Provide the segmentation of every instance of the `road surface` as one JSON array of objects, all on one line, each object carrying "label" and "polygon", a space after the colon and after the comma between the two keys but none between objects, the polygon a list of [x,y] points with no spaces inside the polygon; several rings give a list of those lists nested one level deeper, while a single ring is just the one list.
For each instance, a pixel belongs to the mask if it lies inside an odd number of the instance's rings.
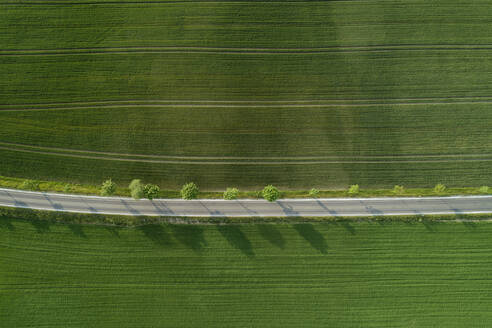
[{"label": "road surface", "polygon": [[294,216],[317,217],[344,216],[418,215],[441,214],[492,214],[492,196],[423,197],[419,198],[408,197],[396,198],[354,198],[312,199],[283,199],[271,203],[264,200],[238,200],[234,201],[214,200],[193,200],[189,201],[176,199],[138,200],[121,197],[106,197],[71,195],[16,190],[0,188],[0,206],[27,208],[42,210],[119,215],[171,216],[178,217],[281,217]]}]

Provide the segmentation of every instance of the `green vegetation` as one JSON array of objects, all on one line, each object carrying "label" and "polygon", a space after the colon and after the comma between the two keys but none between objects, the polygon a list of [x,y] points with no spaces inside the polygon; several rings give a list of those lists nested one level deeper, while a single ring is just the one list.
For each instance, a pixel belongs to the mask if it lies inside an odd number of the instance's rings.
[{"label": "green vegetation", "polygon": [[488,297],[492,292],[489,281],[492,223],[390,223],[346,222],[288,225],[152,225],[132,229],[62,224],[0,218],[0,285],[2,292],[0,299],[0,316],[5,327],[41,326],[46,327],[88,327],[154,327],[163,325],[174,327],[380,327],[474,327],[492,321],[492,314]]},{"label": "green vegetation", "polygon": [[320,193],[319,189],[313,188],[309,191],[309,197],[314,198],[318,198]]},{"label": "green vegetation", "polygon": [[147,184],[143,187],[143,191],[144,197],[150,200],[155,199],[153,198],[158,198],[160,193],[160,187],[156,185],[152,184]]},{"label": "green vegetation", "polygon": [[58,3],[28,5],[9,1],[0,5],[0,76],[0,122],[0,175],[94,186],[110,176],[124,187],[136,176],[177,193],[185,181],[194,181],[204,190],[222,190],[232,185],[244,190],[258,190],[267,180],[283,190],[307,190],[314,185],[336,190],[357,183],[364,188],[391,188],[398,183],[410,188],[430,188],[438,182],[454,187],[492,185],[490,89],[492,64],[485,55],[492,43],[492,26],[484,23],[483,13],[492,11],[492,2],[472,0],[465,7],[457,0],[416,0],[394,3],[386,1],[251,1],[124,3],[79,3],[75,6]]},{"label": "green vegetation", "polygon": [[101,187],[101,191],[100,192],[101,196],[110,196],[114,194],[116,190],[116,185],[111,179],[107,179],[109,180],[104,181]]},{"label": "green vegetation", "polygon": [[442,195],[446,190],[446,186],[444,184],[438,183],[440,184],[436,184],[436,186],[434,188],[434,192],[439,195]]},{"label": "green vegetation", "polygon": [[405,189],[404,187],[399,185],[395,185],[393,189],[393,193],[396,195],[403,195],[405,193]]},{"label": "green vegetation", "polygon": [[34,191],[38,191],[40,189],[39,185],[41,184],[37,181],[26,179],[28,180],[24,180],[20,185],[20,189],[30,190]]},{"label": "green vegetation", "polygon": [[239,190],[236,188],[227,188],[223,195],[223,198],[226,200],[233,200],[237,199],[239,194]]},{"label": "green vegetation", "polygon": [[183,199],[188,200],[196,199],[197,198],[199,193],[199,189],[195,183],[191,182],[184,185],[183,186],[180,192]]},{"label": "green vegetation", "polygon": [[479,192],[482,194],[488,194],[490,190],[491,189],[487,186],[482,186],[479,188]]},{"label": "green vegetation", "polygon": [[130,191],[131,196],[135,199],[140,199],[144,197],[144,186],[141,181],[140,179],[135,179],[133,180],[132,180],[128,187]]},{"label": "green vegetation", "polygon": [[262,194],[263,198],[271,202],[275,201],[276,200],[281,196],[280,192],[277,188],[272,185],[268,185],[262,190]]},{"label": "green vegetation", "polygon": [[351,196],[354,196],[359,194],[360,190],[359,185],[357,184],[355,185],[351,185],[349,188],[347,193]]}]

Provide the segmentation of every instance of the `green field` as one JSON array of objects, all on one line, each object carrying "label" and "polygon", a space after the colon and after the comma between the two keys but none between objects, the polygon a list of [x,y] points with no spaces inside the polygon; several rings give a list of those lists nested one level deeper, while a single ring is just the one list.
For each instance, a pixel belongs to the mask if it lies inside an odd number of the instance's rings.
[{"label": "green field", "polygon": [[50,224],[37,221],[31,223],[1,218],[0,224],[0,314],[2,327],[261,327],[484,327],[492,320],[490,263],[492,225],[487,223],[347,223],[284,225],[177,226],[168,225],[128,229],[106,227]]},{"label": "green field", "polygon": [[110,177],[125,186],[133,177],[156,183],[165,189],[175,189],[192,179],[204,190],[221,190],[230,185],[251,190],[272,183],[284,189],[341,188],[357,183],[366,188],[387,188],[399,183],[409,187],[429,187],[441,182],[454,187],[492,185],[492,120],[491,73],[492,27],[487,18],[492,9],[491,1],[375,1],[267,2],[245,1],[114,2],[10,1],[0,3],[0,175],[93,184]]}]

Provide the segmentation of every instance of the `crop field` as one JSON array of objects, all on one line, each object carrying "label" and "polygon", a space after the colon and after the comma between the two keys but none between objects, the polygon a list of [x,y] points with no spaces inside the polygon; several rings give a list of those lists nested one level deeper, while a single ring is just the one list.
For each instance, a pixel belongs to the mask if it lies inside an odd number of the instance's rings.
[{"label": "crop field", "polygon": [[337,223],[286,225],[172,226],[148,226],[136,229],[54,224],[1,219],[0,223],[0,316],[4,327],[186,327],[195,326],[218,327],[436,327],[482,327],[492,320],[491,302],[492,288],[490,263],[492,223]]},{"label": "crop field", "polygon": [[208,1],[146,2],[104,1],[0,1],[0,175],[93,184],[110,177],[124,185],[135,177],[159,184],[163,189],[175,189],[191,179],[205,190],[219,190],[231,185],[250,190],[272,182],[282,188],[343,188],[356,182],[363,187],[390,187],[398,183],[410,187],[429,187],[441,182],[454,187],[492,185],[492,118],[491,73],[492,27],[486,14],[492,11],[491,1],[339,1],[304,2]]}]

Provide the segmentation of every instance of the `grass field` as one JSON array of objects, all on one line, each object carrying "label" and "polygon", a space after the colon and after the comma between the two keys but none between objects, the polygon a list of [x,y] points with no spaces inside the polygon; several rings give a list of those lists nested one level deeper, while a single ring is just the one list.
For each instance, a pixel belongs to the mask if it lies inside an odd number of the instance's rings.
[{"label": "grass field", "polygon": [[189,327],[321,327],[484,327],[492,320],[491,301],[490,261],[492,225],[487,223],[350,223],[283,225],[179,226],[149,226],[137,229],[52,224],[2,219],[0,223],[0,309],[1,325],[7,327]]},{"label": "grass field", "polygon": [[0,175],[93,184],[110,177],[124,185],[136,177],[160,184],[163,189],[175,189],[192,179],[207,191],[233,186],[251,190],[272,183],[284,189],[341,188],[357,183],[364,187],[379,188],[402,184],[411,187],[429,187],[441,182],[454,187],[492,185],[492,118],[490,88],[492,66],[488,56],[492,47],[492,28],[483,14],[492,10],[490,1],[438,1],[325,1],[319,2],[191,1],[146,3],[124,2],[70,2],[48,1],[0,3],[0,120]]}]

